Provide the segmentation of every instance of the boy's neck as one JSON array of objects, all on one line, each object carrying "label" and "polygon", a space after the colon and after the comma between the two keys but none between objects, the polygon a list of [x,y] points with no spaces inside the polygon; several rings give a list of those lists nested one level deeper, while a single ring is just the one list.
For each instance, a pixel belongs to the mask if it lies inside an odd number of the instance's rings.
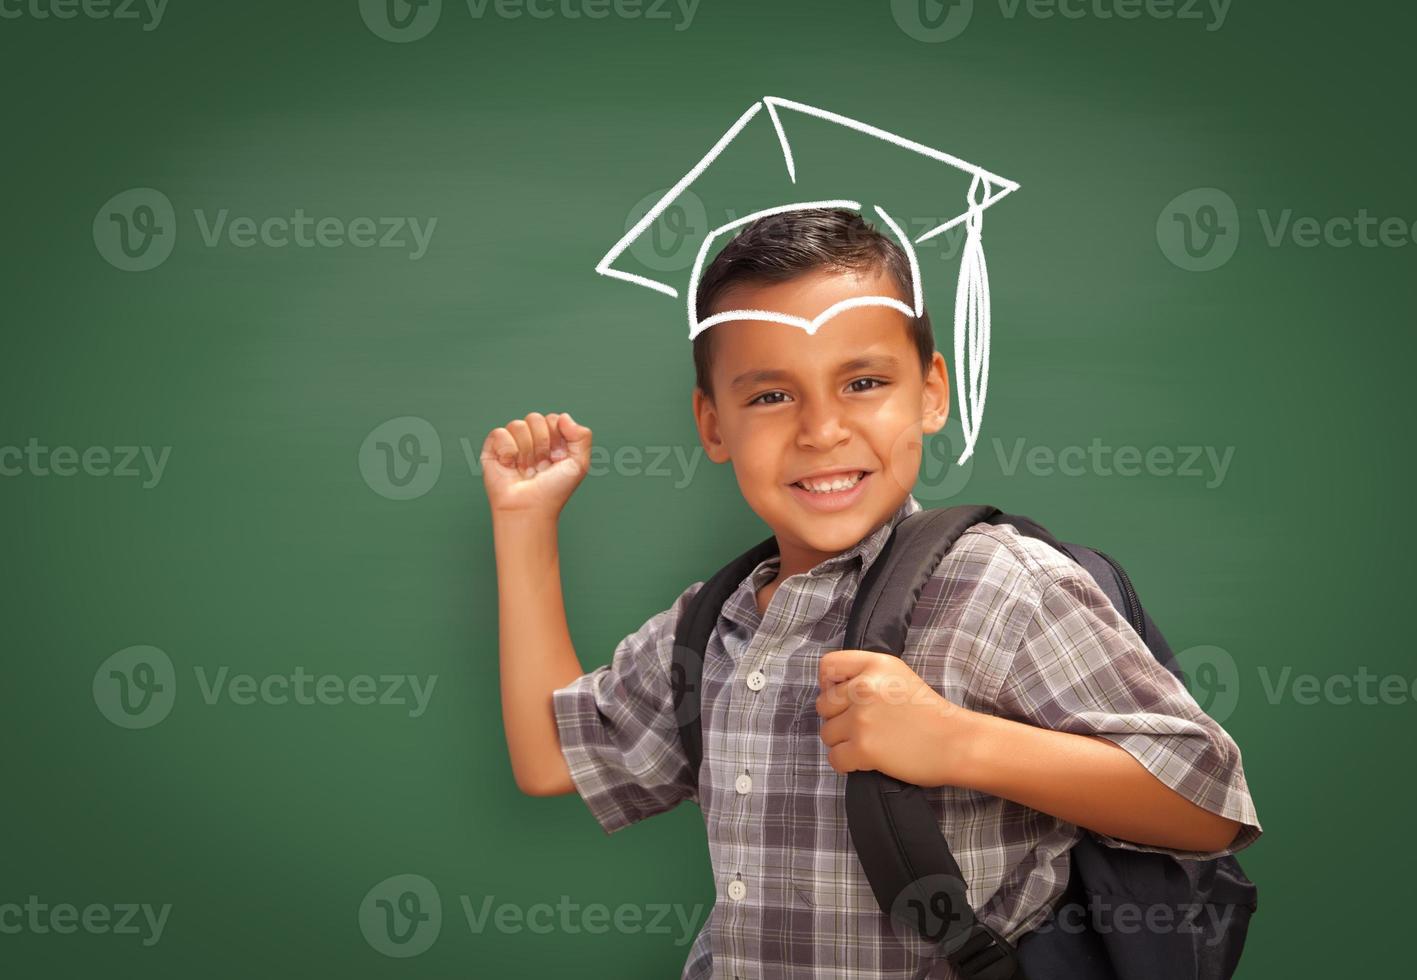
[{"label": "boy's neck", "polygon": [[[852,549],[849,548],[831,552],[823,552],[796,547],[790,544],[784,548],[781,534],[777,535],[779,551],[779,562],[777,572],[774,578],[759,589],[756,595],[757,604],[760,615],[765,615],[772,598],[781,583],[794,575],[808,572],[820,564]],[[862,539],[876,532],[885,522],[890,520],[890,514],[880,522],[876,524],[864,535]]]}]

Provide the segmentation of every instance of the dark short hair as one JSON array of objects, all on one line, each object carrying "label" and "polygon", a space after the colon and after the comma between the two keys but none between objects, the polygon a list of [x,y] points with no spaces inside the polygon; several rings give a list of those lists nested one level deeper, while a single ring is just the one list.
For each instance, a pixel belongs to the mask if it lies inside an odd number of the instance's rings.
[{"label": "dark short hair", "polygon": [[[898,244],[865,221],[858,212],[845,209],[812,208],[765,216],[743,227],[718,254],[702,275],[695,298],[698,320],[708,319],[715,305],[730,288],[743,283],[770,284],[784,282],[808,272],[820,270],[861,273],[888,270],[908,305],[914,293],[908,258]],[[692,342],[697,386],[712,398],[711,373],[714,327],[699,333]],[[927,372],[935,351],[933,332],[927,310],[918,318],[909,318],[908,328],[920,359],[922,375]]]}]

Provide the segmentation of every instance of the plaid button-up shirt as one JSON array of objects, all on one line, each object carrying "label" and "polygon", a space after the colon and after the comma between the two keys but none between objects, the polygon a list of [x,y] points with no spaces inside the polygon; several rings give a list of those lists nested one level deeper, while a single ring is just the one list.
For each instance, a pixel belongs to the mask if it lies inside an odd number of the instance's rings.
[{"label": "plaid button-up shirt", "polygon": [[[679,741],[670,678],[674,630],[681,610],[703,583],[698,581],[616,647],[612,660],[553,693],[554,709],[563,753],[577,791],[607,834],[693,799],[705,818],[716,891],[715,906],[690,951],[682,978],[953,978],[957,974],[922,937],[904,932],[880,910],[849,838],[844,802],[845,777],[829,767],[815,706],[820,655],[841,647],[855,589],[898,520],[922,508],[910,495],[890,519],[849,550],[780,583],[764,616],[757,609],[756,592],[776,576],[778,557],[760,563],[726,602],[707,648],[703,682],[703,763],[696,780]],[[925,791],[968,884],[967,899],[982,920],[1013,941],[1045,921],[1068,882],[1070,847],[1086,832],[1108,845],[1206,859],[1242,849],[1262,833],[1234,741],[1153,656],[1085,570],[1054,549],[1005,525],[978,524],[967,530],[936,568],[913,613],[902,658],[934,691],[966,708],[1060,731],[1104,736],[1129,752],[1164,783],[1199,806],[1245,825],[1228,849],[1203,853],[1144,846],[1100,835],[1002,798],[947,785]]]}]

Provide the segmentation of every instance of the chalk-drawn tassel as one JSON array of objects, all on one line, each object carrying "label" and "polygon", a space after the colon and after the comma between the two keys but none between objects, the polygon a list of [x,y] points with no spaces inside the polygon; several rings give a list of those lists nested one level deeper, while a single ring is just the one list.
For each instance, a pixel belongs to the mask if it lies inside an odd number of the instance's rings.
[{"label": "chalk-drawn tassel", "polygon": [[972,455],[979,430],[987,394],[990,333],[990,297],[987,268],[982,243],[982,202],[988,198],[988,184],[976,176],[971,184],[969,194],[970,211],[966,220],[966,239],[962,253],[956,296],[954,326],[954,342],[956,393],[965,444],[963,452],[957,462],[962,463]]}]

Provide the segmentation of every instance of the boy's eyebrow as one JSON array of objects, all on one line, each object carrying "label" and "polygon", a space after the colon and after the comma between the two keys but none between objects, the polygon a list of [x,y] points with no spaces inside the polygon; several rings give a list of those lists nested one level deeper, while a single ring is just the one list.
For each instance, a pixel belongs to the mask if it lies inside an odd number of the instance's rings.
[{"label": "boy's eyebrow", "polygon": [[[900,361],[893,355],[864,355],[845,361],[837,367],[837,374],[860,370],[872,370],[887,371],[895,369]],[[757,369],[739,374],[728,386],[732,389],[738,389],[759,383],[789,379],[792,375],[789,371],[778,369]]]}]

